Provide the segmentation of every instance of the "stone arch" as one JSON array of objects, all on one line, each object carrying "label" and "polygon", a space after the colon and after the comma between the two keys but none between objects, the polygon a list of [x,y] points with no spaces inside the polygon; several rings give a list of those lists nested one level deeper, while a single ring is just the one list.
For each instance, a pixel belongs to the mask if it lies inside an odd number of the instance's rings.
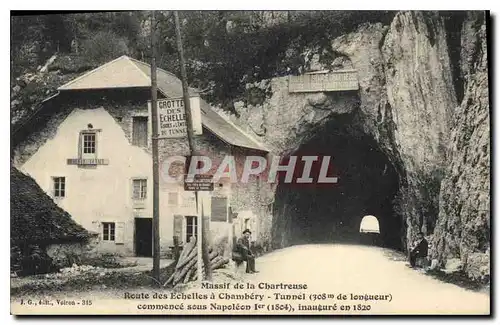
[{"label": "stone arch", "polygon": [[363,217],[369,215],[378,216],[379,234],[376,234],[378,244],[396,249],[402,249],[401,242],[404,230],[402,217],[394,208],[394,198],[400,187],[400,177],[397,166],[382,150],[375,139],[363,132],[355,118],[355,114],[346,114],[333,116],[324,124],[316,128],[314,133],[301,139],[301,144],[287,155],[297,156],[296,175],[300,176],[302,171],[300,157],[308,155],[331,156],[332,160],[330,176],[336,176],[340,179],[337,184],[309,184],[287,183],[280,179],[277,186],[274,203],[272,235],[273,247],[278,248],[298,244],[348,242],[363,243],[360,227]]}]

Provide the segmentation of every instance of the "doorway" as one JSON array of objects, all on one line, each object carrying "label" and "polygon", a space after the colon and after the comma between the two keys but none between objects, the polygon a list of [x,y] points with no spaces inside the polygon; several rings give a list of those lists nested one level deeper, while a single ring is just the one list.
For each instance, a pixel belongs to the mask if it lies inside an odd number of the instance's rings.
[{"label": "doorway", "polygon": [[152,218],[135,218],[135,248],[136,256],[145,257],[152,257],[153,236],[152,235]]}]

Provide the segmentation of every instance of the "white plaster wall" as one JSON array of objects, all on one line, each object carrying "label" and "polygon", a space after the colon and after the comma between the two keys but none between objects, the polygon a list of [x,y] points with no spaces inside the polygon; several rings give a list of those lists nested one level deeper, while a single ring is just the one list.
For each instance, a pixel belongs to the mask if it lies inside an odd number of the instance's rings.
[{"label": "white plaster wall", "polygon": [[[104,108],[98,109],[76,109],[57,127],[56,136],[49,140],[33,155],[28,159],[21,169],[35,179],[42,188],[52,196],[52,176],[66,176],[66,197],[54,200],[58,205],[70,213],[76,221],[87,229],[100,232],[99,223],[104,222],[124,222],[124,244],[100,241],[100,249],[106,251],[114,251],[130,255],[134,254],[134,217],[152,217],[152,158],[144,149],[131,145],[121,128]],[[101,131],[97,133],[97,159],[109,159],[109,165],[100,165],[94,168],[85,168],[67,164],[67,158],[78,158],[79,131],[87,129],[89,123]],[[168,206],[168,192],[178,188],[163,184],[160,196],[160,234],[163,246],[172,244],[173,222],[171,215],[176,211]],[[148,178],[148,189],[147,198],[143,209],[134,209],[132,197],[132,178]]]},{"label": "white plaster wall", "polygon": [[[99,241],[98,250],[119,253],[130,256],[134,256],[134,218],[152,218],[152,159],[148,150],[131,145],[131,127],[125,130],[110,113],[107,109],[101,107],[96,109],[74,109],[56,128],[55,135],[43,140],[44,144],[19,168],[36,180],[43,190],[52,197],[52,177],[62,176],[66,177],[66,196],[61,199],[54,199],[59,206],[69,212],[75,220],[87,229],[102,234],[101,222],[123,223],[123,243]],[[189,201],[189,197],[194,198],[194,192],[184,192],[182,183],[178,184],[165,183],[165,178],[160,175],[160,234],[162,255],[173,245],[174,223],[173,215],[192,216],[197,215],[195,200]],[[78,158],[79,131],[86,130],[89,123],[93,124],[93,129],[100,130],[97,134],[97,159],[108,159],[110,164],[87,168],[67,164],[67,159]],[[216,184],[214,193],[200,192],[200,203],[203,199],[205,213],[210,219],[211,207],[211,195],[228,197],[232,201],[232,186],[223,178],[220,182],[223,186]],[[132,178],[146,178],[148,189],[147,198],[140,208],[132,200]],[[232,224],[223,222],[210,222],[211,243],[215,244],[223,237],[232,237]],[[161,141],[163,155],[179,155],[185,144],[178,139]],[[216,156],[230,153],[225,147],[214,144],[203,137],[199,144],[201,148],[210,148]],[[173,192],[178,192],[178,204],[174,206],[169,204],[169,194]],[[181,241],[185,242],[186,232],[186,218],[183,217]],[[241,190],[248,196],[250,187],[256,184],[250,183]],[[255,200],[248,198],[241,200],[247,205]],[[237,202],[233,202],[233,211],[239,211]],[[145,115],[140,110],[131,115]],[[149,125],[149,137],[152,129]]]}]

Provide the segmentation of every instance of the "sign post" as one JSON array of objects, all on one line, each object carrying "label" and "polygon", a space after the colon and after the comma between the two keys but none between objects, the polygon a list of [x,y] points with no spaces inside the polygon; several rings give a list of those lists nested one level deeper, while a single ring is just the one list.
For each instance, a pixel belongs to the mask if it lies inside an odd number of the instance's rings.
[{"label": "sign post", "polygon": [[[183,94],[187,124],[187,133],[191,156],[197,155],[197,152],[194,140],[193,119],[191,112],[191,110],[187,80],[187,75],[182,44],[179,17],[178,11],[174,11],[176,36],[179,56],[181,75]],[[202,256],[204,267],[205,265],[206,276],[206,280],[211,281],[212,277],[211,273],[207,239],[208,235],[208,229],[204,226],[209,224],[208,218],[202,211],[202,215],[199,221],[198,227],[203,229],[198,230],[201,237],[198,238],[198,242],[201,242],[201,248],[199,245],[198,256]],[[201,263],[198,263],[198,277],[199,281],[202,281],[202,267]],[[196,202],[198,200],[197,190],[195,191]]]},{"label": "sign post", "polygon": [[153,277],[156,282],[156,286],[160,286],[160,259],[159,210],[159,169],[158,146],[158,130],[157,107],[157,87],[156,64],[156,56],[155,27],[156,23],[155,18],[155,12],[153,9],[151,16],[151,46],[152,50],[151,69],[151,105],[152,109],[151,113],[152,119],[152,154],[153,162],[152,166],[153,170],[153,271]]},{"label": "sign post", "polygon": [[[197,230],[198,238],[202,238],[203,234],[203,229],[206,228],[206,219],[204,207],[205,200],[206,196],[203,192],[212,191],[214,190],[213,175],[198,175],[194,175],[193,181],[188,181],[187,175],[185,175],[184,186],[184,191],[194,191],[197,199],[197,209],[199,217],[197,223]],[[198,253],[202,252],[203,244],[200,239],[197,243]],[[197,261],[198,265],[202,265],[202,254],[197,254],[198,259]],[[198,279],[202,279],[202,268],[198,268]],[[200,282],[203,280],[199,280]]]}]

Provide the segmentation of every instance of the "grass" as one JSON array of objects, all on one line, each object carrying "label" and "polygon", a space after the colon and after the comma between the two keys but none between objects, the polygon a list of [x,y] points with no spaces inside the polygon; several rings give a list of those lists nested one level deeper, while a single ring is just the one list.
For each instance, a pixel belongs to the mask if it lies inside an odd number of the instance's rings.
[{"label": "grass", "polygon": [[[65,291],[76,291],[81,292],[86,291],[108,289],[130,289],[148,287],[149,289],[154,281],[152,275],[152,271],[136,272],[128,272],[112,271],[102,275],[94,273],[83,273],[78,276],[69,278],[47,278],[41,275],[32,277],[26,280],[26,282],[16,287],[11,287],[11,296],[37,295]],[[160,282],[163,284],[174,271],[176,265],[172,264],[160,270]]]},{"label": "grass", "polygon": [[470,279],[464,272],[459,272],[447,273],[438,269],[435,270],[427,270],[426,274],[431,276],[434,278],[444,282],[454,284],[463,288],[474,291],[481,291],[485,290],[489,288],[489,281],[487,280],[482,281]]}]

